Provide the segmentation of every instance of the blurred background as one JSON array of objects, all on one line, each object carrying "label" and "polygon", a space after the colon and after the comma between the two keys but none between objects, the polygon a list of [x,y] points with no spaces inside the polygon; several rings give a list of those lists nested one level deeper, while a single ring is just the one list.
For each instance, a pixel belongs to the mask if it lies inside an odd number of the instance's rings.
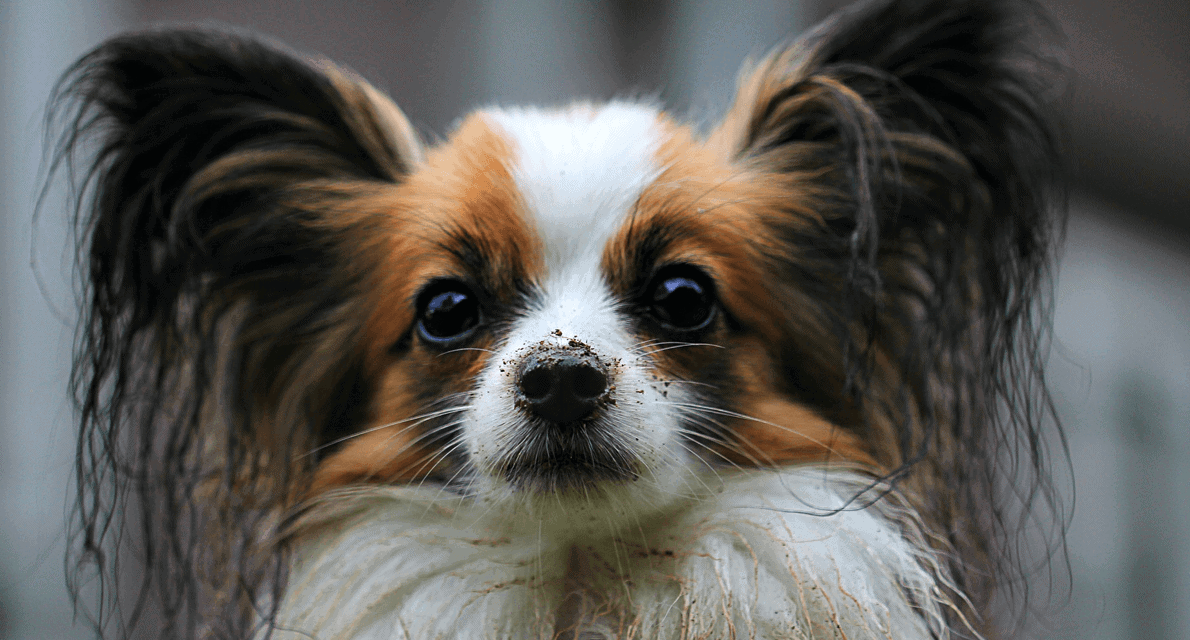
[{"label": "blurred background", "polygon": [[[588,2],[577,0],[464,1],[451,3],[315,0],[0,0],[0,579],[0,640],[46,640],[88,637],[74,622],[63,579],[63,530],[69,502],[74,435],[66,388],[75,313],[63,190],[52,188],[40,219],[32,219],[43,158],[42,112],[52,84],[71,61],[113,33],[165,22],[233,24],[268,34],[299,50],[319,53],[350,66],[393,96],[428,140],[444,136],[458,117],[478,105],[557,102],[579,97],[658,96],[673,112],[703,123],[713,122],[727,104],[739,63],[815,23],[844,2],[818,1],[725,3],[703,0]],[[1067,37],[1072,80],[1063,92],[1075,178],[1070,225],[1057,280],[1051,379],[1068,435],[1077,495],[1064,489],[1066,507],[1075,506],[1068,532],[1071,580],[1057,564],[1053,581],[1041,574],[1033,592],[1049,611],[1027,630],[1035,638],[1171,640],[1190,638],[1190,315],[1190,4],[1184,0],[1044,0]],[[1070,487],[1070,474],[1059,469],[1060,486]]]}]

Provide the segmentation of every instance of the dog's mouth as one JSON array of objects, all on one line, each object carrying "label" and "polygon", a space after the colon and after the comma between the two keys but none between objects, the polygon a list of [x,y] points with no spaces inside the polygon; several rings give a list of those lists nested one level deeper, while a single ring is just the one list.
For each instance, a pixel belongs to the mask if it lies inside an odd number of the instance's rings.
[{"label": "dog's mouth", "polygon": [[537,493],[582,490],[609,483],[631,482],[639,477],[639,459],[620,439],[615,437],[611,428],[599,421],[564,424],[529,423],[524,426],[522,439],[499,458],[495,467],[498,474],[516,490]]},{"label": "dog's mouth", "polygon": [[610,483],[629,482],[639,477],[639,457],[624,434],[624,425],[617,425],[614,416],[618,362],[601,355],[595,348],[576,338],[565,338],[561,330],[555,330],[550,337],[531,344],[508,367],[512,372],[514,410],[519,420],[507,439],[498,443],[499,450],[489,469],[516,490],[537,493],[589,490]]}]

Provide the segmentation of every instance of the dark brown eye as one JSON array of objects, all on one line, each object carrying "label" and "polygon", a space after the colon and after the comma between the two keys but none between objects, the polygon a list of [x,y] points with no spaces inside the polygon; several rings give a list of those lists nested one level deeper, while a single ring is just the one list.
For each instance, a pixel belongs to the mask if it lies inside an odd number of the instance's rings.
[{"label": "dark brown eye", "polygon": [[481,310],[476,296],[461,282],[451,280],[431,284],[419,298],[419,315],[418,330],[421,337],[432,345],[447,347],[459,343],[470,337],[481,322]]},{"label": "dark brown eye", "polygon": [[716,305],[709,277],[697,267],[682,265],[661,270],[650,284],[646,301],[653,316],[663,327],[681,332],[697,331],[709,325],[714,316]]}]

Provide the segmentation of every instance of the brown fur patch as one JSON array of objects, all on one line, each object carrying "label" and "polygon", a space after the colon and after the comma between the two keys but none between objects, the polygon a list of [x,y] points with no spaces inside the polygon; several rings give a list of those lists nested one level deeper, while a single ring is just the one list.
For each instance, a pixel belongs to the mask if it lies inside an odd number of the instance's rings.
[{"label": "brown fur patch", "polygon": [[470,284],[479,296],[494,305],[513,303],[526,282],[538,277],[542,268],[540,243],[523,217],[523,210],[509,167],[512,151],[507,141],[492,129],[482,115],[470,117],[445,145],[429,152],[424,164],[402,184],[376,196],[363,207],[378,213],[382,221],[374,231],[381,236],[386,258],[375,278],[375,311],[366,328],[365,374],[377,383],[374,403],[363,433],[352,438],[319,466],[314,484],[316,491],[353,482],[402,482],[431,475],[443,460],[442,441],[431,431],[445,429],[452,415],[426,416],[450,407],[434,402],[466,393],[487,359],[486,337],[480,336],[464,350],[445,354],[421,344],[414,331],[417,293],[436,278],[454,278]]},{"label": "brown fur patch", "polygon": [[699,266],[715,280],[718,298],[732,325],[729,329],[722,320],[706,341],[725,348],[723,355],[711,352],[712,347],[691,347],[659,352],[655,356],[661,369],[678,379],[705,382],[708,376],[707,359],[722,359],[736,387],[727,392],[736,411],[747,418],[727,419],[716,417],[733,439],[721,454],[742,465],[768,466],[836,460],[872,465],[872,457],[858,436],[837,426],[797,400],[788,392],[786,373],[778,370],[778,360],[772,352],[791,338],[786,334],[791,307],[808,309],[799,325],[805,336],[830,339],[830,329],[812,312],[814,300],[790,298],[797,294],[766,269],[766,255],[788,251],[771,232],[770,223],[778,215],[786,226],[800,215],[807,225],[817,223],[815,212],[798,208],[799,184],[729,162],[723,150],[695,139],[687,128],[663,121],[666,138],[656,155],[663,172],[640,196],[633,215],[605,250],[604,263],[614,290],[628,297],[639,284],[642,271],[673,262]]},{"label": "brown fur patch", "polygon": [[768,465],[777,466],[800,463],[851,462],[873,467],[876,462],[868,452],[866,444],[853,433],[840,428],[780,391],[780,373],[766,350],[766,346],[754,337],[745,337],[735,341],[733,349],[733,372],[741,386],[742,396],[739,400],[740,411],[752,419],[737,421],[733,426],[733,434],[738,440],[738,447],[722,451],[725,456],[740,465]]}]

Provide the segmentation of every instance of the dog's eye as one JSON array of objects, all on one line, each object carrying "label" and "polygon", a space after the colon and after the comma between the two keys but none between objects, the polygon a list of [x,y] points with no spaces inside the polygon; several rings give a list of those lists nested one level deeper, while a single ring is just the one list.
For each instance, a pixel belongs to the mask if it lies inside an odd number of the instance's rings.
[{"label": "dog's eye", "polygon": [[464,284],[456,281],[445,281],[431,285],[419,298],[419,315],[418,330],[421,337],[432,344],[443,346],[448,346],[470,337],[481,321],[481,312],[477,298]]},{"label": "dog's eye", "polygon": [[713,318],[716,307],[710,279],[706,274],[696,267],[682,265],[662,270],[652,281],[647,294],[646,301],[654,318],[665,328],[685,332],[700,330],[708,326]]}]

